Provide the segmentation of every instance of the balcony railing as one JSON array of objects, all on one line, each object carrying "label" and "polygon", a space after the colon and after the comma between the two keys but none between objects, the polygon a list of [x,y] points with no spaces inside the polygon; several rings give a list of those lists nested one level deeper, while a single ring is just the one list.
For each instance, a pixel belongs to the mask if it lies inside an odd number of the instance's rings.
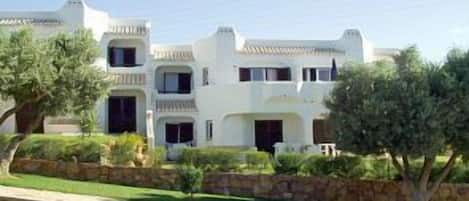
[{"label": "balcony railing", "polygon": [[133,74],[117,73],[113,73],[111,74],[110,75],[111,79],[113,80],[115,84],[120,85],[138,85],[142,86],[146,84],[146,79],[145,74]]}]

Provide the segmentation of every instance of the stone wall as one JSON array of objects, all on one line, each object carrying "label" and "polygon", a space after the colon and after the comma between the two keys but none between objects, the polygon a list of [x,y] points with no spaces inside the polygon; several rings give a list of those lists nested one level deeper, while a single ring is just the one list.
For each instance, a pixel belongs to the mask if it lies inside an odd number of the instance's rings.
[{"label": "stone wall", "polygon": [[[401,189],[400,183],[396,182],[368,181],[362,181],[338,179],[315,177],[307,177],[264,175],[246,175],[222,173],[214,173],[205,175],[203,186],[203,191],[207,193],[253,197],[271,199],[276,199],[298,201],[404,201],[409,200],[407,195]],[[95,164],[79,163],[81,164],[36,160],[16,159],[12,166],[12,172],[27,173],[78,180],[98,181],[104,183],[120,184],[132,186],[174,190],[177,189],[177,172],[173,170],[165,170],[145,168],[108,167]],[[431,201],[469,201],[469,184],[443,184]]]}]

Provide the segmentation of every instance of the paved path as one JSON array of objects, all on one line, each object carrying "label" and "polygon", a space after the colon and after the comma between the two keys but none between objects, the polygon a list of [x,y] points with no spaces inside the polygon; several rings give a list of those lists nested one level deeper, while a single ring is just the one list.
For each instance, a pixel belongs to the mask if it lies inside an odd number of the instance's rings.
[{"label": "paved path", "polygon": [[0,201],[117,201],[109,198],[98,197],[94,196],[88,196],[72,194],[55,192],[28,189],[8,187],[0,185]]}]

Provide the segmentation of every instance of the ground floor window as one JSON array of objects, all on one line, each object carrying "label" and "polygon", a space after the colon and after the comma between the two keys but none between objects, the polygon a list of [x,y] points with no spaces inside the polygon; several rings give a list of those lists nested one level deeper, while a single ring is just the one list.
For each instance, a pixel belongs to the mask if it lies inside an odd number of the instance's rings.
[{"label": "ground floor window", "polygon": [[313,139],[315,144],[325,144],[334,143],[334,138],[331,125],[329,120],[327,119],[314,119],[313,122]]},{"label": "ground floor window", "polygon": [[211,141],[213,138],[213,121],[211,120],[207,120],[206,123],[206,137],[207,141]]},{"label": "ground floor window", "polygon": [[180,143],[188,143],[193,141],[193,123],[167,123],[166,126],[166,142],[175,144]]}]

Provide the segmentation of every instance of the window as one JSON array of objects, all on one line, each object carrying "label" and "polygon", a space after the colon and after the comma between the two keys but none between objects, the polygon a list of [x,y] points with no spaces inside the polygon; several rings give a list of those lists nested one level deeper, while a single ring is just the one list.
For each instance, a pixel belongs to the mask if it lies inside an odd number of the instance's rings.
[{"label": "window", "polygon": [[289,68],[240,68],[239,71],[240,81],[291,81],[291,77],[290,70]]},{"label": "window", "polygon": [[203,86],[205,86],[209,85],[209,72],[207,67],[206,67],[202,69],[203,81]]},{"label": "window", "polygon": [[193,141],[193,123],[181,123],[173,124],[167,123],[166,126],[166,142],[175,144],[178,143],[187,143]]},{"label": "window", "polygon": [[303,81],[331,81],[331,69],[327,68],[304,68],[303,71]]},{"label": "window", "polygon": [[120,48],[112,47],[110,48],[109,49],[109,62],[111,67],[133,67],[138,66],[136,63],[136,48]]},{"label": "window", "polygon": [[330,76],[331,74],[330,69],[319,69],[317,70],[318,80],[323,81],[330,81]]},{"label": "window", "polygon": [[264,69],[258,68],[254,68],[252,69],[251,70],[251,80],[254,81],[263,81],[265,80],[264,75]]},{"label": "window", "polygon": [[164,73],[164,81],[163,83],[164,85],[162,90],[160,90],[160,93],[172,93],[185,94],[189,94],[191,91],[191,74],[189,73],[171,73],[167,72],[169,73]]},{"label": "window", "polygon": [[314,119],[313,122],[313,139],[315,144],[321,144],[334,143],[334,136],[332,130],[331,123],[330,125],[330,120],[326,119]]},{"label": "window", "polygon": [[207,141],[211,141],[213,138],[213,121],[211,120],[207,120],[206,123],[206,137]]}]

